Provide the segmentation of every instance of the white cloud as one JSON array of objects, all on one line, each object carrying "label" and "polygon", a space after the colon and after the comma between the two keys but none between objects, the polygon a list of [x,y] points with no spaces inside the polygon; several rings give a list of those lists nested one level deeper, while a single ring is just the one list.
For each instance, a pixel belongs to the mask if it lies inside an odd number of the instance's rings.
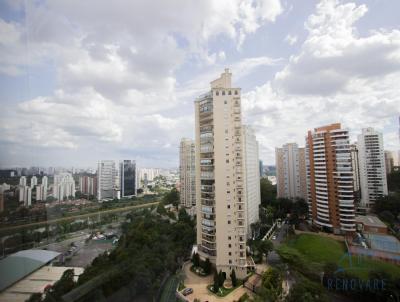
[{"label": "white cloud", "polygon": [[[273,148],[285,143],[295,141],[304,146],[304,137],[308,129],[335,122],[341,122],[343,126],[349,128],[354,140],[363,127],[371,126],[383,131],[393,120],[394,116],[400,115],[400,86],[396,83],[400,82],[400,32],[396,30],[386,30],[374,31],[360,38],[354,23],[368,11],[365,5],[358,6],[353,3],[342,4],[334,0],[329,0],[319,2],[315,13],[309,17],[306,26],[309,34],[298,55],[293,55],[286,66],[270,81],[243,96],[244,109],[246,121],[254,125],[261,143],[261,155],[269,164],[274,162]],[[385,134],[386,147],[391,148],[396,144],[393,140],[393,135]]]},{"label": "white cloud", "polygon": [[298,38],[299,37],[295,36],[289,34],[285,37],[284,41],[288,43],[290,45],[292,45],[296,44],[296,43],[298,39]]}]

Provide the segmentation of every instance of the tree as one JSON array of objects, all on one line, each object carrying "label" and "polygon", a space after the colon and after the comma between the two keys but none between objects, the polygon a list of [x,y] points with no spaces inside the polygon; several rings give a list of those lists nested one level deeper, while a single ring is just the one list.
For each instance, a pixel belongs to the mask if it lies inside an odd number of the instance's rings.
[{"label": "tree", "polygon": [[220,270],[218,274],[219,286],[220,287],[222,287],[224,283],[225,279],[225,274]]},{"label": "tree", "polygon": [[269,204],[273,203],[276,199],[276,193],[277,191],[276,186],[272,185],[272,184],[267,178],[262,178],[260,181],[261,204],[265,207]]},{"label": "tree", "polygon": [[379,213],[379,218],[380,218],[384,221],[390,224],[394,223],[395,219],[395,216],[389,211],[386,210]]},{"label": "tree", "polygon": [[273,243],[269,240],[263,240],[259,242],[258,246],[257,246],[260,253],[266,255],[266,257],[268,257],[268,253],[272,251],[273,249]]},{"label": "tree", "polygon": [[213,281],[214,281],[213,285],[213,289],[214,293],[218,293],[220,285],[218,284],[220,284],[220,280],[219,275],[216,270],[214,273],[214,277]]},{"label": "tree", "polygon": [[295,284],[291,289],[289,294],[286,299],[286,302],[296,302],[300,301],[315,302],[324,302],[328,301],[328,299],[323,291],[323,288],[318,284],[310,281],[304,278],[304,280],[299,281],[295,283]]},{"label": "tree", "polygon": [[33,293],[28,300],[24,301],[27,302],[41,302],[42,300],[42,293]]},{"label": "tree", "polygon": [[200,259],[199,254],[195,252],[192,257],[192,262],[194,266],[195,267],[199,267],[200,265]]},{"label": "tree", "polygon": [[388,189],[390,192],[400,192],[400,170],[396,171],[393,171],[387,175],[387,179]]},{"label": "tree", "polygon": [[234,269],[232,269],[230,276],[233,287],[236,287],[237,285],[237,279],[236,274]]},{"label": "tree", "polygon": [[166,215],[167,213],[167,212],[163,204],[161,203],[159,203],[157,207],[157,213],[159,213],[161,215]]},{"label": "tree", "polygon": [[42,301],[47,302],[54,301],[58,301],[62,300],[62,296],[67,293],[71,291],[74,287],[75,283],[74,278],[74,270],[72,269],[67,269],[63,274],[60,279],[56,282],[48,292],[46,295],[45,299]]},{"label": "tree", "polygon": [[206,259],[203,264],[203,269],[205,273],[206,274],[210,274],[211,272],[211,270],[212,266],[210,261],[209,258],[206,258]]}]

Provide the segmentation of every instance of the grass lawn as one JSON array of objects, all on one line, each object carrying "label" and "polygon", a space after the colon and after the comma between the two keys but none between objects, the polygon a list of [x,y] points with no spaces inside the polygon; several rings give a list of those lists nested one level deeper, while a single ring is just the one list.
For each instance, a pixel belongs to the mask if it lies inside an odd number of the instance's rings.
[{"label": "grass lawn", "polygon": [[339,267],[343,268],[348,272],[364,279],[368,277],[369,271],[376,270],[384,271],[393,276],[400,276],[400,267],[389,263],[364,257],[352,256],[351,261],[350,260],[346,253],[347,251],[344,243],[333,239],[311,234],[302,234],[293,237],[285,244],[281,247],[288,253],[292,253],[295,249],[301,258],[309,268],[322,270],[325,263],[331,262],[336,263]]},{"label": "grass lawn", "polygon": [[237,288],[241,286],[241,283],[238,282],[238,285],[235,287],[230,288],[220,287],[218,293],[215,293],[212,289],[213,285],[208,285],[207,288],[210,292],[219,297],[224,297],[228,295],[230,293]]}]

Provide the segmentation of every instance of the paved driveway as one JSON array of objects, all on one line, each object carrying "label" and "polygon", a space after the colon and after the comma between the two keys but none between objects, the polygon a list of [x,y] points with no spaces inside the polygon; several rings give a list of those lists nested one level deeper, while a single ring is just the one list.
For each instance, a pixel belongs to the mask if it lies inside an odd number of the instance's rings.
[{"label": "paved driveway", "polygon": [[200,299],[201,302],[209,301],[210,302],[217,302],[226,301],[232,302],[239,299],[244,293],[248,293],[251,297],[252,292],[247,289],[243,287],[239,287],[227,296],[225,297],[218,297],[212,294],[208,290],[206,286],[213,283],[213,274],[206,277],[201,277],[197,275],[190,271],[191,262],[184,265],[185,280],[184,283],[186,287],[193,288],[193,293],[185,297],[190,301],[194,301],[195,298]]}]

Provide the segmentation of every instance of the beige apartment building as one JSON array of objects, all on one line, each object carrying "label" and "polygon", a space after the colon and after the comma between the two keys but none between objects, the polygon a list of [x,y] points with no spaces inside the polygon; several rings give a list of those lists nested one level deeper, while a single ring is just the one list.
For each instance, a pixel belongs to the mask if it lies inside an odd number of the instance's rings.
[{"label": "beige apartment building", "polygon": [[182,138],[180,144],[180,165],[179,169],[180,173],[180,204],[186,209],[189,214],[194,214],[196,204],[195,185],[196,187],[195,178],[195,144],[193,140],[185,138]]},{"label": "beige apartment building", "polygon": [[245,173],[243,149],[243,136],[241,116],[241,88],[234,88],[231,84],[231,74],[227,68],[219,78],[211,82],[211,90],[197,98],[195,102],[196,172],[197,242],[199,255],[203,258],[209,258],[211,262],[215,264],[218,271],[222,270],[228,278],[232,269],[234,269],[238,278],[244,278],[247,273],[246,242],[247,216],[245,182]]},{"label": "beige apartment building", "polygon": [[355,209],[352,159],[348,131],[341,128],[340,122],[322,127],[317,128],[313,131],[309,131],[306,140],[306,156],[308,199],[312,220],[314,224],[324,230],[339,233],[353,232],[356,230],[355,219]]},{"label": "beige apartment building", "polygon": [[296,143],[287,143],[280,148],[276,148],[275,152],[276,166],[277,192],[277,197],[282,198],[287,198],[291,199],[300,198],[307,199],[306,173],[305,154],[305,148],[299,148]]}]

